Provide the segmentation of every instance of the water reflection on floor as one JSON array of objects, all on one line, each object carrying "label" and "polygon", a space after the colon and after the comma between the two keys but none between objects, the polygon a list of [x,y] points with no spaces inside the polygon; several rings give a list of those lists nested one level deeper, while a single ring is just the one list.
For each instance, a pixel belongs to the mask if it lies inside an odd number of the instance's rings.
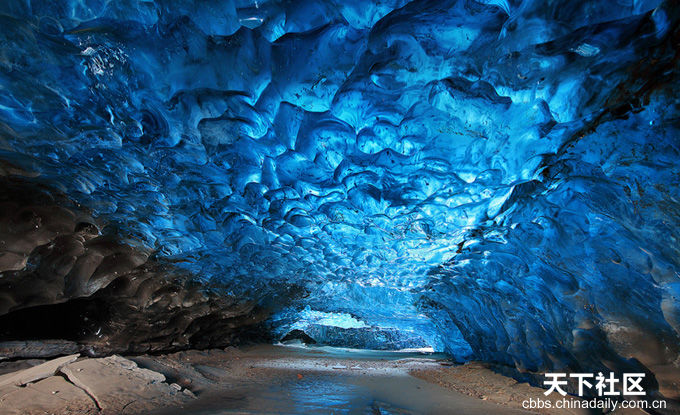
[{"label": "water reflection on floor", "polygon": [[441,388],[410,376],[357,376],[329,373],[305,374],[301,379],[296,377],[263,385],[259,384],[243,385],[219,392],[206,393],[193,403],[183,409],[163,412],[164,415],[190,414],[195,415],[250,414],[432,414],[458,414],[523,413],[504,408]]},{"label": "water reflection on floor", "polygon": [[[297,414],[465,414],[476,415],[499,414],[525,414],[526,412],[514,410],[450,390],[409,375],[410,370],[439,369],[447,356],[429,353],[361,350],[321,347],[290,347],[256,346],[251,348],[243,348],[233,356],[228,368],[207,370],[205,364],[222,368],[221,361],[203,362],[195,367],[215,379],[214,387],[199,392],[199,397],[182,408],[166,409],[153,415]],[[229,375],[220,377],[220,370]]]},{"label": "water reflection on floor", "polygon": [[233,406],[224,408],[214,414],[226,413],[233,413],[233,411],[260,413],[267,411],[279,413],[379,413],[392,414],[407,414],[411,412],[406,409],[381,400],[369,389],[357,384],[354,379],[344,376],[321,375],[321,376],[308,376],[300,380],[279,385],[273,385],[258,391],[252,391],[239,402],[233,402]]}]

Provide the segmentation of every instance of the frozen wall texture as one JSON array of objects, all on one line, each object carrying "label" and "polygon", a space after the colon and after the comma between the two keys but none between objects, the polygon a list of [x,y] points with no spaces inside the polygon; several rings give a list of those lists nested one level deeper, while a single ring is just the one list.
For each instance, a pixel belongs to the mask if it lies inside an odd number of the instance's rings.
[{"label": "frozen wall texture", "polygon": [[[374,346],[376,337],[396,347],[430,345],[462,359],[479,358],[533,371],[567,367],[587,369],[677,365],[680,340],[680,142],[678,58],[679,18],[677,2],[654,0],[571,1],[567,0],[355,1],[261,1],[11,0],[0,3],[0,157],[5,175],[23,175],[63,192],[105,223],[102,232],[137,241],[158,261],[180,268],[229,295],[265,304],[276,312],[268,324],[277,336],[304,329],[337,343]],[[282,285],[297,293],[279,302]]]}]

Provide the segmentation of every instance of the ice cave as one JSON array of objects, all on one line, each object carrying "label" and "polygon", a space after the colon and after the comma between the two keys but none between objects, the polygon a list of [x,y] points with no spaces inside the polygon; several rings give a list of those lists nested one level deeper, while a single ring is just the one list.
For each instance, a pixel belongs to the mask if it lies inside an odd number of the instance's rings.
[{"label": "ice cave", "polygon": [[[0,413],[171,413],[211,414],[242,413],[530,413],[520,402],[467,390],[495,387],[491,380],[514,382],[505,394],[544,397],[546,373],[581,373],[641,376],[645,394],[634,398],[652,414],[680,411],[680,2],[673,0],[1,0],[0,5]],[[132,400],[105,389],[128,371],[147,383],[128,392]],[[421,377],[400,377],[392,392],[380,389],[375,372],[402,369]],[[583,392],[572,377],[563,384],[568,398],[602,403],[596,391]],[[216,392],[246,378],[259,387],[245,387],[239,400]],[[404,403],[397,398],[417,382],[425,397]],[[255,407],[250,396],[265,390],[270,407]],[[276,405],[283,390],[298,397]]]}]

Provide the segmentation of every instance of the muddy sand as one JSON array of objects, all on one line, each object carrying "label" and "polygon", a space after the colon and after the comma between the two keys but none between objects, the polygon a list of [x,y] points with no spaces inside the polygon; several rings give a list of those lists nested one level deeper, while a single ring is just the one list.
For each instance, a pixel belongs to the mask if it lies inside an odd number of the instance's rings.
[{"label": "muddy sand", "polygon": [[[267,346],[220,350],[189,351],[157,356],[146,355],[127,357],[90,358],[73,355],[47,361],[38,359],[0,363],[0,414],[150,414],[154,415],[283,414],[518,414],[538,413],[579,414],[587,411],[547,410],[532,412],[522,409],[522,401],[531,398],[545,398],[543,389],[532,387],[496,373],[480,362],[454,366],[442,356],[431,354],[395,352],[353,351],[342,349]],[[616,413],[644,413],[638,411]]]}]

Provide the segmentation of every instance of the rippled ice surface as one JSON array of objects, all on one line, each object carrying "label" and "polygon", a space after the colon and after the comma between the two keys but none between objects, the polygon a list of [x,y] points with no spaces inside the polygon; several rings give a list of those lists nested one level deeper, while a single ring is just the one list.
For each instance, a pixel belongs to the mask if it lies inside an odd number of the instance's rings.
[{"label": "rippled ice surface", "polygon": [[408,338],[458,356],[498,361],[530,370],[563,366],[601,368],[603,359],[620,366],[646,342],[646,361],[671,362],[678,358],[680,311],[678,70],[675,43],[680,28],[676,3],[657,0],[579,1],[484,0],[438,1],[200,1],[10,0],[0,3],[0,157],[6,170],[18,167],[63,190],[109,223],[105,231],[125,235],[154,250],[156,256],[192,271],[206,283],[277,309],[271,325],[277,334],[318,324],[318,312],[346,322],[350,317],[373,329],[324,325],[348,331],[342,335],[370,343],[372,332],[398,344]]}]

